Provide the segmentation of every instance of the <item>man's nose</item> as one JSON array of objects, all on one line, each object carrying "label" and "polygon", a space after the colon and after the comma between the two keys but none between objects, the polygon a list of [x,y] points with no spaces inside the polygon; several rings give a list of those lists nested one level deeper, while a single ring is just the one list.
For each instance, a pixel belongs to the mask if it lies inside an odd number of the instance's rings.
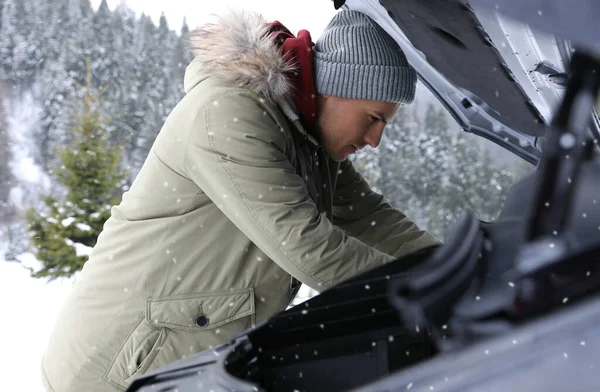
[{"label": "man's nose", "polygon": [[374,126],[368,130],[368,131],[365,135],[364,140],[365,144],[369,144],[372,148],[376,148],[380,144],[383,132],[385,126],[386,125],[382,124],[380,125]]}]

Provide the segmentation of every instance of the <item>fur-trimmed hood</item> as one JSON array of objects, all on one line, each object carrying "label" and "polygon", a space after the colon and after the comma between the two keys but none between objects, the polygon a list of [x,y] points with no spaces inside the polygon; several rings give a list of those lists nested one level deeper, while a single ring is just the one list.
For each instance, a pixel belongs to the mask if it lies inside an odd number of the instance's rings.
[{"label": "fur-trimmed hood", "polygon": [[192,31],[190,35],[190,46],[195,56],[192,66],[198,71],[186,76],[185,86],[186,92],[198,83],[197,78],[202,77],[215,77],[227,83],[234,83],[264,95],[267,99],[277,102],[282,102],[289,97],[293,88],[293,84],[288,75],[294,70],[294,66],[284,57],[279,48],[269,34],[269,26],[264,18],[259,14],[248,11],[233,10],[223,16],[216,16],[216,21],[204,25]]}]

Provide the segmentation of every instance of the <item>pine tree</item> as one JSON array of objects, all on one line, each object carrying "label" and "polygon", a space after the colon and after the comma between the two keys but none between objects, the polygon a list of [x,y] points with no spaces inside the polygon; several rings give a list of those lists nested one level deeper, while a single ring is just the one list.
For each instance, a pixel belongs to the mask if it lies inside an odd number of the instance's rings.
[{"label": "pine tree", "polygon": [[9,218],[13,211],[9,203],[9,196],[14,180],[11,167],[12,155],[10,137],[8,131],[8,124],[4,107],[4,101],[3,90],[0,88],[0,222]]},{"label": "pine tree", "polygon": [[[171,84],[171,98],[177,101],[180,99],[183,94],[183,81],[186,67],[193,60],[193,55],[187,44],[189,37],[190,31],[185,18],[184,19],[180,32],[180,36],[174,38],[174,43],[173,52],[170,61],[170,66],[171,72],[170,76]],[[174,106],[172,102],[170,106]]]},{"label": "pine tree", "polygon": [[423,213],[421,195],[417,190],[423,185],[422,172],[419,162],[421,153],[416,147],[417,139],[421,130],[413,120],[415,108],[401,108],[395,119],[385,130],[380,149],[379,165],[381,173],[380,189],[393,206],[399,209],[420,225],[425,225],[427,222]]},{"label": "pine tree", "polygon": [[2,29],[2,16],[4,8],[4,7],[6,0],[0,0],[0,32]]},{"label": "pine tree", "polygon": [[82,89],[83,95],[81,112],[74,118],[73,143],[58,154],[62,164],[54,173],[65,191],[64,198],[48,194],[44,199],[46,209],[42,210],[29,209],[25,215],[31,234],[30,238],[43,267],[31,275],[38,278],[47,277],[51,279],[71,276],[82,268],[87,259],[87,251],[94,246],[106,220],[110,215],[110,208],[119,202],[124,175],[118,168],[121,156],[120,147],[109,145],[105,127],[106,121],[102,119],[98,111],[99,97],[102,91],[94,92],[92,88],[91,69],[88,64],[87,90]]}]

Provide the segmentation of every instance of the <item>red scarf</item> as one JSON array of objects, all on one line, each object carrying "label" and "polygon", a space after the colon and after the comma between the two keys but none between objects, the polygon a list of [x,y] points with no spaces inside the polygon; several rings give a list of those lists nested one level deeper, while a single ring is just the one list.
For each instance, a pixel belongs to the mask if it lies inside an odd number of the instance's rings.
[{"label": "red scarf", "polygon": [[313,63],[313,44],[309,31],[305,30],[299,30],[297,38],[283,25],[278,20],[268,24],[270,27],[270,33],[280,47],[285,56],[288,56],[296,66],[296,72],[290,75],[294,87],[293,100],[299,112],[300,120],[308,132],[312,131],[315,122],[316,112],[316,92],[314,80]]}]

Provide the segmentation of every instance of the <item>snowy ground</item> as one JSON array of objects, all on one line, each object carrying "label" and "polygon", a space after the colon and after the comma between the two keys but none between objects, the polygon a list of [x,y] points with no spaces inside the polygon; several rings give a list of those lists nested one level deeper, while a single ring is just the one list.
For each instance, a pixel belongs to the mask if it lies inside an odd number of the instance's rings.
[{"label": "snowy ground", "polygon": [[[42,279],[34,279],[30,277],[29,271],[17,263],[6,262],[0,258],[0,307],[2,315],[0,326],[0,369],[2,369],[0,380],[0,391],[12,391],[43,392],[39,368],[42,355],[44,351],[59,310],[71,288],[72,280],[66,279],[49,283]],[[26,265],[32,265],[36,262],[33,256],[23,254],[22,259]]]}]

